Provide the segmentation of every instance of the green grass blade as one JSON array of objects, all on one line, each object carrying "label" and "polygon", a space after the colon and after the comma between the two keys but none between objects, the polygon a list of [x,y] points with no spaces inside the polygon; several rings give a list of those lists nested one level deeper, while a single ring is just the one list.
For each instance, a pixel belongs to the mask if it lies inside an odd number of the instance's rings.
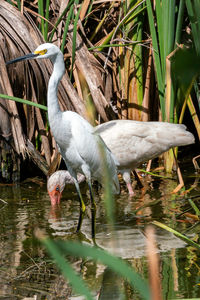
[{"label": "green grass blade", "polygon": [[199,55],[200,55],[200,42],[199,38],[200,32],[200,5],[199,0],[198,1],[192,0],[194,1],[188,0],[185,1],[187,9],[191,24],[192,32],[193,39],[196,50]]},{"label": "green grass blade", "polygon": [[113,33],[114,36],[114,38],[117,32],[124,24],[128,24],[131,21],[143,11],[144,11],[146,7],[144,6],[141,10],[137,10],[138,7],[144,3],[144,1],[142,0],[138,0],[135,4],[127,13],[122,19],[123,20],[120,20]]},{"label": "green grass blade", "polygon": [[68,262],[63,256],[63,252],[62,249],[57,242],[55,242],[52,240],[48,239],[44,239],[43,242],[50,254],[56,262],[57,265],[60,269],[65,277],[70,283],[73,288],[77,293],[82,295],[86,297],[86,299],[90,300],[94,300],[89,289],[85,284],[81,277],[76,273]]},{"label": "green grass blade", "polygon": [[188,201],[194,210],[197,216],[200,216],[200,211],[194,202],[190,199],[188,199]]},{"label": "green grass blade", "polygon": [[19,0],[17,0],[17,6],[19,11],[21,11],[21,1]]},{"label": "green grass blade", "polygon": [[146,10],[146,6],[144,5],[140,10],[139,7],[136,9],[136,12],[132,13],[130,17],[129,18],[124,20],[124,24],[126,25],[133,21],[133,20],[143,12]]},{"label": "green grass blade", "polygon": [[161,2],[160,0],[156,0],[156,5],[155,10],[156,8],[156,13],[157,27],[158,35],[159,45],[158,43],[160,50],[160,55],[161,65],[162,75],[164,71],[163,69],[162,69],[165,64],[164,51],[164,42],[163,21],[164,23],[163,17],[163,13],[162,9]]},{"label": "green grass blade", "polygon": [[[132,47],[132,54],[130,55],[133,56],[134,54],[134,59],[131,56],[130,59],[129,66],[131,62],[131,60],[134,60],[134,65],[135,71],[136,84],[137,96],[137,101],[139,105],[142,105],[143,99],[143,93],[144,89],[143,82],[143,53],[141,45],[139,47],[136,42]],[[129,38],[134,42],[141,41],[143,32],[144,16],[141,12],[142,11],[139,6],[138,8],[137,6],[136,13],[139,11],[140,12],[137,16],[134,12],[135,17],[131,24],[129,29],[126,22],[124,25],[127,31],[128,29],[132,32],[129,33]],[[130,90],[129,95],[129,101],[131,101],[132,95]],[[132,26],[136,28],[136,30],[131,30]]]},{"label": "green grass blade", "polygon": [[182,27],[184,18],[184,15],[185,3],[184,1],[180,1],[179,4],[178,14],[177,21],[175,37],[175,41],[174,48],[178,45],[176,44],[180,44],[181,40]]},{"label": "green grass blade", "polygon": [[[190,49],[179,49],[172,58],[171,61],[172,73],[174,77],[173,80],[175,80],[177,83],[182,93],[181,98],[183,102],[188,89],[189,87],[191,91],[191,85],[200,73],[200,63],[199,56],[195,50],[194,48]],[[181,103],[178,105],[180,106],[183,104]]]},{"label": "green grass blade", "polygon": [[[125,14],[125,15],[121,20],[119,19],[118,23],[114,30],[112,34],[112,37],[111,42],[112,42],[116,35],[116,34],[121,27],[125,24],[127,20],[129,20],[130,17],[133,18],[133,12],[141,5],[146,1],[143,0],[138,0],[135,4],[131,9],[130,8],[127,14]],[[107,58],[104,64],[104,69],[106,68],[111,51],[111,46],[110,49],[109,49],[107,54]],[[126,3],[122,3],[123,7],[124,7],[125,7],[125,4]],[[124,12],[127,10],[124,8]],[[140,12],[135,13],[137,14]]]},{"label": "green grass blade", "polygon": [[73,29],[73,33],[72,46],[72,65],[70,73],[70,79],[72,78],[73,68],[73,67],[75,60],[76,43],[76,38],[78,25],[79,17],[81,11],[82,5],[80,5],[79,9],[75,17]]},{"label": "green grass blade", "polygon": [[13,6],[15,6],[15,5],[11,0],[7,0],[7,2]]},{"label": "green grass blade", "polygon": [[176,5],[176,1],[170,1],[166,0],[168,4],[168,24],[167,28],[166,37],[168,37],[167,42],[167,55],[168,55],[174,50],[173,46],[174,48],[175,31],[175,21]]},{"label": "green grass blade", "polygon": [[160,178],[168,179],[173,180],[177,180],[172,177],[170,177],[162,175],[160,175],[149,171],[145,171],[147,170],[137,168],[138,171],[152,176]]},{"label": "green grass blade", "polygon": [[129,47],[134,44],[135,45],[140,44],[143,42],[141,41],[136,41],[134,42],[126,43],[120,44],[122,43],[114,44],[104,44],[104,43],[100,45],[91,47],[92,48],[88,48],[89,52],[90,51],[97,49],[99,50],[97,51],[101,51],[104,48],[114,47],[118,48],[116,47],[125,47],[125,46]]},{"label": "green grass blade", "polygon": [[153,51],[155,64],[156,75],[158,87],[159,96],[161,109],[162,116],[162,120],[164,121],[166,116],[165,115],[165,109],[164,92],[165,94],[164,88],[164,84],[162,74],[163,76],[162,72],[160,56],[159,52],[158,43],[156,32],[156,28],[155,28],[153,12],[151,4],[151,0],[147,0],[147,8],[149,23],[152,39],[153,48],[154,52]]},{"label": "green grass blade", "polygon": [[[160,51],[161,60],[162,64],[161,65],[163,73],[162,74],[164,79],[166,75],[166,58],[172,50],[172,46],[174,43],[174,16],[175,12],[174,9],[175,5],[175,1],[171,1],[165,0],[161,1],[159,0],[156,2],[160,2],[161,17],[161,21],[158,21],[158,17],[157,19],[157,23],[159,24],[161,23],[162,28],[162,32],[161,30],[163,37],[159,36],[159,41],[162,45],[162,51]],[[160,40],[161,37],[161,42]]]},{"label": "green grass blade", "polygon": [[107,17],[109,16],[110,12],[112,9],[114,5],[114,1],[113,4],[111,1],[111,4],[108,10],[100,21],[95,29],[92,34],[90,39],[91,43],[92,41],[98,33],[101,28],[103,25]]},{"label": "green grass blade", "polygon": [[46,4],[45,17],[46,20],[44,26],[44,38],[46,42],[48,39],[48,24],[49,16],[50,4],[50,0],[46,0]]},{"label": "green grass blade", "polygon": [[47,106],[42,105],[28,100],[23,99],[16,97],[11,96],[3,94],[0,94],[0,98],[1,98],[5,99],[10,100],[24,104],[33,106],[43,110],[47,111]]},{"label": "green grass blade", "polygon": [[58,26],[67,12],[71,6],[72,4],[73,6],[74,0],[72,0],[70,1],[69,2],[66,7],[63,11],[62,13],[56,22],[56,23],[49,37],[49,42],[52,42],[53,37],[55,32],[56,31]]},{"label": "green grass blade", "polygon": [[161,56],[163,56],[162,68],[163,72],[162,75],[164,80],[165,79],[166,73],[166,57],[168,54],[168,44],[169,36],[168,38],[169,32],[168,33],[169,23],[169,5],[167,1],[168,0],[163,0],[162,3],[162,11],[163,29],[163,53],[160,53]]},{"label": "green grass blade", "polygon": [[95,0],[91,0],[89,6],[86,17],[85,16],[84,25],[85,27],[88,20],[90,13],[91,13],[94,1]]},{"label": "green grass blade", "polygon": [[[44,13],[43,0],[38,0],[38,10],[39,16],[40,14],[43,18],[44,17]],[[44,25],[44,20],[45,19],[41,18],[41,30],[43,37],[45,36]]]},{"label": "green grass blade", "polygon": [[200,245],[196,243],[184,235],[173,229],[164,224],[161,224],[163,223],[157,221],[153,221],[152,223],[157,226],[170,232],[177,236],[177,237],[181,239],[185,242],[191,246],[192,246],[198,249],[199,251],[200,249]]},{"label": "green grass blade", "polygon": [[64,52],[65,42],[66,44],[66,39],[68,31],[69,24],[71,20],[73,12],[73,5],[71,5],[68,15],[66,20],[63,34],[61,47],[61,51]]},{"label": "green grass blade", "polygon": [[[133,287],[136,288],[143,298],[144,299],[150,299],[150,294],[149,290],[148,285],[126,262],[119,258],[112,255],[105,251],[101,249],[96,247],[92,247],[84,244],[73,242],[65,242],[60,240],[58,241],[52,241],[45,239],[45,246],[48,242],[50,246],[53,243],[54,247],[58,247],[60,253],[63,255],[69,254],[76,257],[81,257],[86,259],[90,258],[95,261],[98,261],[104,264],[110,268],[119,275],[128,280]],[[52,251],[49,246],[48,250]]]},{"label": "green grass blade", "polygon": [[[166,31],[166,36],[167,44],[165,48],[167,49],[166,56],[167,56],[174,50],[175,30],[175,19],[176,5],[176,1],[167,1],[168,19],[168,21]],[[170,78],[166,79],[166,82],[168,79],[168,82],[166,83],[170,91],[169,106],[170,104],[169,117],[169,122],[170,122],[174,123],[175,111],[175,94],[176,92],[173,87],[171,83],[171,75]],[[167,104],[167,97],[166,99],[166,106]],[[172,155],[172,159],[173,161],[173,157]],[[167,69],[166,72],[167,74]]]}]

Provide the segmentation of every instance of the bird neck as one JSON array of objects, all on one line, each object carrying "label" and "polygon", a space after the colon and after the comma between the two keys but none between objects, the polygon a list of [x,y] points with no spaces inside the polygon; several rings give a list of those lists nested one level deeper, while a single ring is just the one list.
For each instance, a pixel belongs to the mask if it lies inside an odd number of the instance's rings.
[{"label": "bird neck", "polygon": [[56,57],[51,59],[53,63],[53,72],[50,78],[48,86],[47,99],[48,111],[48,115],[49,119],[53,118],[56,114],[60,112],[60,108],[57,96],[58,85],[63,76],[65,72],[65,66],[62,53],[58,53]]}]

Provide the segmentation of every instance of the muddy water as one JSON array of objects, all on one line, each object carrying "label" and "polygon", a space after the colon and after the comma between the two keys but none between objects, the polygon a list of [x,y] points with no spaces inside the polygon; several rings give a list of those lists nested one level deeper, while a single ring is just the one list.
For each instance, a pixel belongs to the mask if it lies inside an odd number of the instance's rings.
[{"label": "muddy water", "polygon": [[[78,237],[75,232],[79,214],[79,204],[73,187],[65,190],[60,208],[52,211],[46,189],[46,184],[40,184],[34,183],[25,183],[18,186],[0,186],[0,198],[4,201],[0,201],[0,299],[84,299],[74,293],[71,289],[34,235],[35,228],[42,228],[53,238],[61,238],[65,240],[81,240],[91,244],[90,210],[83,221],[82,234]],[[97,228],[96,241],[101,247],[110,250],[128,261],[143,277],[148,278],[148,272],[145,248],[145,227],[154,220],[158,220],[174,228],[183,233],[187,233],[191,237],[198,233],[198,228],[192,220],[178,214],[188,207],[188,197],[194,197],[195,201],[200,201],[198,184],[190,193],[185,196],[169,194],[176,187],[176,181],[146,176],[143,181],[146,186],[141,190],[136,186],[134,198],[129,199],[124,185],[120,196],[116,197],[116,214],[115,235],[117,239],[117,248],[111,249],[111,234],[107,225],[104,208],[97,195],[96,199],[98,208],[97,213]],[[200,272],[199,265],[200,253],[166,231],[156,228],[156,236],[160,257],[160,272],[162,280],[163,294],[163,299],[200,298]],[[69,260],[77,271],[81,273],[94,295],[100,299],[122,299],[121,290],[125,290],[126,299],[141,299],[139,295],[124,282],[104,266],[91,261],[69,257]],[[194,172],[188,177],[188,171],[185,171],[186,188],[190,188],[195,180]],[[88,198],[86,185],[82,184],[81,188],[84,192],[84,199]]]}]

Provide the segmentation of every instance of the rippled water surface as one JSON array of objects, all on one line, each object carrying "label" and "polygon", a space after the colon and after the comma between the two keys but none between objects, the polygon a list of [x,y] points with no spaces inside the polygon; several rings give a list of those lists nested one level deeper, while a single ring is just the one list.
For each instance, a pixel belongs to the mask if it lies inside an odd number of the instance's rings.
[{"label": "rippled water surface", "polygon": [[[88,213],[83,222],[82,233],[79,237],[75,234],[79,213],[79,204],[73,187],[66,189],[64,193],[60,209],[53,210],[50,205],[49,197],[46,191],[46,183],[41,180],[40,184],[27,182],[18,186],[0,186],[0,198],[4,201],[0,201],[0,299],[83,299],[72,291],[70,287],[58,270],[38,240],[33,236],[36,228],[44,229],[52,238],[60,238],[64,240],[81,240],[87,243],[91,243],[90,210],[88,206]],[[96,196],[97,208],[96,241],[98,245],[126,259],[143,277],[148,278],[148,271],[145,246],[146,242],[145,227],[154,220],[162,222],[183,233],[187,233],[191,237],[198,233],[197,225],[191,230],[192,220],[184,218],[178,215],[188,206],[188,197],[194,197],[196,202],[200,201],[198,185],[186,196],[169,194],[176,187],[176,181],[146,176],[143,180],[145,186],[141,191],[136,184],[135,195],[131,200],[128,196],[124,184],[120,196],[116,197],[116,222],[115,230],[117,247],[112,250],[111,234],[107,225],[104,208],[99,196]],[[166,231],[156,228],[156,235],[157,243],[160,254],[160,272],[164,294],[162,299],[200,298],[200,271],[199,264],[200,254],[193,248],[188,246],[182,241]],[[97,299],[120,299],[120,288],[126,289],[126,299],[142,299],[131,288],[103,265],[95,263],[90,260],[77,259],[69,257],[70,261],[75,269],[79,271]],[[198,177],[188,176],[187,166],[183,171],[187,189]],[[82,184],[84,199],[88,198],[86,185]],[[194,176],[194,171],[189,173]]]}]

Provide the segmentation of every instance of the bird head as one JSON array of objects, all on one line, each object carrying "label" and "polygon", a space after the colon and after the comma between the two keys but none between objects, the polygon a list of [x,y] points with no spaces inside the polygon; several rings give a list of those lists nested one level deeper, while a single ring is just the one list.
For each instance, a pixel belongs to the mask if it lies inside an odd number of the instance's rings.
[{"label": "bird head", "polygon": [[[60,170],[58,171],[57,171],[50,176],[47,181],[47,190],[50,197],[52,206],[54,206],[57,204],[59,204],[62,196],[62,193],[66,185],[74,185],[74,180],[68,171],[64,170]],[[77,177],[78,183],[85,181],[85,176],[79,173],[78,172]]]},{"label": "bird head", "polygon": [[65,178],[63,175],[64,172],[60,171],[57,171],[50,176],[47,181],[47,190],[50,197],[51,203],[52,206],[59,205],[65,185]]},{"label": "bird head", "polygon": [[60,49],[55,45],[50,43],[46,43],[39,45],[35,50],[33,53],[35,56],[35,57],[43,59],[41,58],[47,58],[52,59],[60,53],[61,53]]},{"label": "bird head", "polygon": [[33,52],[28,54],[17,58],[9,61],[5,64],[7,65],[21,61],[25,60],[36,59],[41,59],[45,58],[53,60],[58,54],[62,54],[62,53],[59,48],[55,45],[50,43],[45,43],[40,45],[34,50],[36,51]]},{"label": "bird head", "polygon": [[51,205],[54,206],[58,205],[60,204],[60,200],[61,200],[62,193],[60,185],[55,185],[57,186],[54,186],[52,190],[49,190],[48,188],[48,193],[51,201]]}]

